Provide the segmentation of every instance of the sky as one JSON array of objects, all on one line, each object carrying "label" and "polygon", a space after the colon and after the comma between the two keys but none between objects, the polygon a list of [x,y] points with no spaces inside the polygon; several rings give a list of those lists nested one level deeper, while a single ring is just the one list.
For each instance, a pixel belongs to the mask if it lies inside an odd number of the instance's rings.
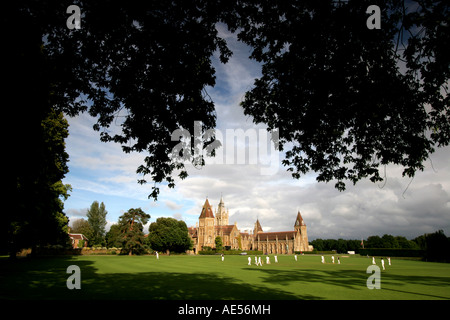
[{"label": "sky", "polygon": [[[189,176],[183,180],[176,178],[176,187],[171,189],[161,184],[158,200],[148,199],[153,183],[141,185],[136,182],[141,177],[136,174],[137,167],[144,162],[145,153],[124,154],[119,144],[101,142],[99,134],[91,128],[97,121],[85,113],[69,119],[69,136],[66,141],[66,150],[70,156],[69,171],[63,182],[71,185],[73,189],[69,198],[65,203],[65,212],[71,223],[77,219],[86,218],[87,210],[93,201],[104,202],[107,210],[107,231],[127,209],[139,207],[151,216],[149,224],[160,217],[171,217],[185,221],[188,226],[195,226],[206,197],[215,211],[222,196],[230,215],[229,224],[236,223],[241,231],[252,230],[257,218],[260,222],[264,231],[292,231],[299,210],[306,224],[309,239],[365,239],[369,236],[388,234],[402,236],[412,239],[423,234],[442,230],[450,237],[450,147],[440,148],[426,161],[424,171],[416,173],[414,179],[402,177],[402,167],[392,165],[380,168],[382,177],[386,173],[387,180],[378,184],[363,179],[354,186],[348,181],[346,191],[341,192],[334,188],[335,182],[323,183],[316,182],[314,173],[310,173],[297,180],[290,175],[281,164],[284,156],[265,143],[268,138],[265,125],[255,125],[250,116],[245,116],[239,104],[243,99],[245,92],[251,88],[255,79],[261,75],[260,65],[248,59],[250,51],[247,46],[237,41],[235,36],[227,31],[225,27],[218,25],[219,35],[225,39],[234,53],[227,64],[221,64],[217,55],[213,57],[213,64],[216,70],[216,85],[206,89],[216,106],[218,134],[222,134],[223,158],[207,159],[205,167],[197,168],[190,164],[186,166]],[[246,133],[250,138],[244,143],[238,139],[234,140],[230,134]],[[120,126],[116,124],[112,130],[119,130]],[[238,158],[247,152],[244,160]],[[148,224],[143,231],[148,233]]]}]

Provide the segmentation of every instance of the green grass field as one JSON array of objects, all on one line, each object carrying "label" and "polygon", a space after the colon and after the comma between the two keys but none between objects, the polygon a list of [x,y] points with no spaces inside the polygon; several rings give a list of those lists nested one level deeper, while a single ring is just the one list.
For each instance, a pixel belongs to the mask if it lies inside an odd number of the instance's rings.
[{"label": "green grass field", "polygon": [[[403,299],[450,299],[450,264],[392,259],[392,266],[388,266],[386,260],[386,270],[381,272],[381,289],[367,289],[366,282],[369,275],[365,272],[372,260],[365,257],[355,256],[340,256],[341,264],[331,264],[331,256],[326,256],[326,264],[320,263],[320,256],[299,256],[297,263],[292,256],[278,255],[278,263],[274,263],[272,255],[270,265],[256,266],[247,266],[247,256],[226,256],[222,263],[220,256],[160,256],[159,260],[152,256],[80,256],[53,258],[24,259],[14,262],[8,261],[6,257],[0,258],[0,299],[144,299],[148,300],[163,299],[194,299],[198,300],[215,299],[267,300],[312,299],[318,300],[327,299],[380,299],[384,300]],[[66,272],[69,265],[78,265],[81,271],[81,290],[69,290],[66,285],[66,281],[69,276]],[[376,260],[380,267],[380,260]]]}]

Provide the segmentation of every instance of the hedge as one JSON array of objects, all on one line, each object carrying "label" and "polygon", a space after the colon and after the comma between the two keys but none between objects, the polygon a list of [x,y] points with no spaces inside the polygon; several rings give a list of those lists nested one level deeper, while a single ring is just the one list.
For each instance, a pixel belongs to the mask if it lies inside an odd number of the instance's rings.
[{"label": "hedge", "polygon": [[296,254],[302,254],[300,253],[307,254],[337,254],[336,251],[318,251],[315,250],[311,251],[305,251],[299,252],[301,251],[295,251]]},{"label": "hedge", "polygon": [[359,251],[360,255],[365,256],[369,255],[370,256],[378,256],[399,257],[423,257],[425,254],[425,250],[417,249],[404,249],[398,248],[400,249],[386,248],[366,248],[364,249],[359,249]]}]

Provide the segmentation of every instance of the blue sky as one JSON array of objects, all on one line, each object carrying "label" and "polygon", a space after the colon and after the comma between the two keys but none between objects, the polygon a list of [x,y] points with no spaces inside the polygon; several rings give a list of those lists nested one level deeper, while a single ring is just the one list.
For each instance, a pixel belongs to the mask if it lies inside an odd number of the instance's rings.
[{"label": "blue sky", "polygon": [[[124,154],[118,144],[100,142],[98,133],[92,129],[95,119],[85,114],[73,118],[69,118],[69,136],[66,142],[66,149],[70,157],[69,170],[64,182],[72,185],[73,189],[70,197],[65,203],[65,211],[71,221],[85,217],[87,209],[93,201],[105,202],[107,211],[108,229],[127,209],[140,207],[151,216],[150,223],[161,217],[174,217],[185,221],[189,227],[195,225],[206,197],[216,210],[221,194],[230,213],[230,223],[236,222],[241,230],[252,229],[257,217],[265,231],[291,231],[299,209],[308,227],[309,238],[336,238],[359,239],[378,234],[402,235],[410,238],[441,229],[450,236],[450,147],[439,149],[427,162],[424,172],[418,172],[414,180],[401,177],[402,167],[386,166],[387,183],[374,184],[369,181],[361,181],[354,186],[349,183],[346,191],[340,192],[334,188],[334,183],[316,183],[314,172],[295,181],[281,166],[282,154],[278,159],[276,174],[270,175],[261,175],[263,164],[208,164],[200,170],[191,165],[187,166],[189,177],[181,182],[178,178],[174,190],[161,185],[157,203],[147,198],[152,186],[151,182],[146,185],[140,185],[136,182],[140,177],[134,172],[143,161],[145,154]],[[251,118],[244,115],[239,103],[243,99],[245,91],[252,87],[254,79],[260,75],[260,65],[248,59],[250,52],[248,47],[237,42],[235,35],[228,32],[222,25],[217,25],[219,32],[235,53],[227,65],[219,64],[217,56],[213,60],[217,76],[216,87],[206,89],[215,103],[217,115],[217,129],[224,133],[228,130],[248,130],[256,132],[260,129],[265,129],[265,125],[255,125]]]}]

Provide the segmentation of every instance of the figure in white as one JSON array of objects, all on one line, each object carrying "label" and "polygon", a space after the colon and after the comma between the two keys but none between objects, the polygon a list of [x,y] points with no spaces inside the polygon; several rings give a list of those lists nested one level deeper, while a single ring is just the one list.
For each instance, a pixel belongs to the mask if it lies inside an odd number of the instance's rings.
[{"label": "figure in white", "polygon": [[375,257],[373,257],[372,262],[373,266],[374,265],[376,264],[375,259]]},{"label": "figure in white", "polygon": [[383,257],[382,259],[381,257],[381,263],[383,270],[385,270],[384,261]]},{"label": "figure in white", "polygon": [[390,257],[387,257],[388,261],[388,265],[391,266],[391,261]]},{"label": "figure in white", "polygon": [[258,257],[258,263],[261,267],[262,266],[261,257]]},{"label": "figure in white", "polygon": [[255,257],[255,265],[258,265],[258,260],[256,254]]},{"label": "figure in white", "polygon": [[338,264],[340,264],[340,258],[338,256],[337,261],[338,259]]},{"label": "figure in white", "polygon": [[224,254],[221,254],[221,260],[224,261]]},{"label": "figure in white", "polygon": [[332,257],[332,263],[334,264],[335,263],[335,259],[333,255]]},{"label": "figure in white", "polygon": [[324,263],[325,263],[325,261],[324,256],[321,256],[321,262]]},{"label": "figure in white", "polygon": [[249,255],[248,260],[248,265],[251,265],[251,258]]},{"label": "figure in white", "polygon": [[156,252],[156,257],[158,261],[159,259],[159,255],[157,251]]},{"label": "figure in white", "polygon": [[297,255],[295,253],[294,259],[295,257],[295,261],[297,261]]},{"label": "figure in white", "polygon": [[270,260],[269,256],[266,256],[266,264],[270,264]]},{"label": "figure in white", "polygon": [[278,263],[277,256],[276,254],[274,257],[275,263]]}]

